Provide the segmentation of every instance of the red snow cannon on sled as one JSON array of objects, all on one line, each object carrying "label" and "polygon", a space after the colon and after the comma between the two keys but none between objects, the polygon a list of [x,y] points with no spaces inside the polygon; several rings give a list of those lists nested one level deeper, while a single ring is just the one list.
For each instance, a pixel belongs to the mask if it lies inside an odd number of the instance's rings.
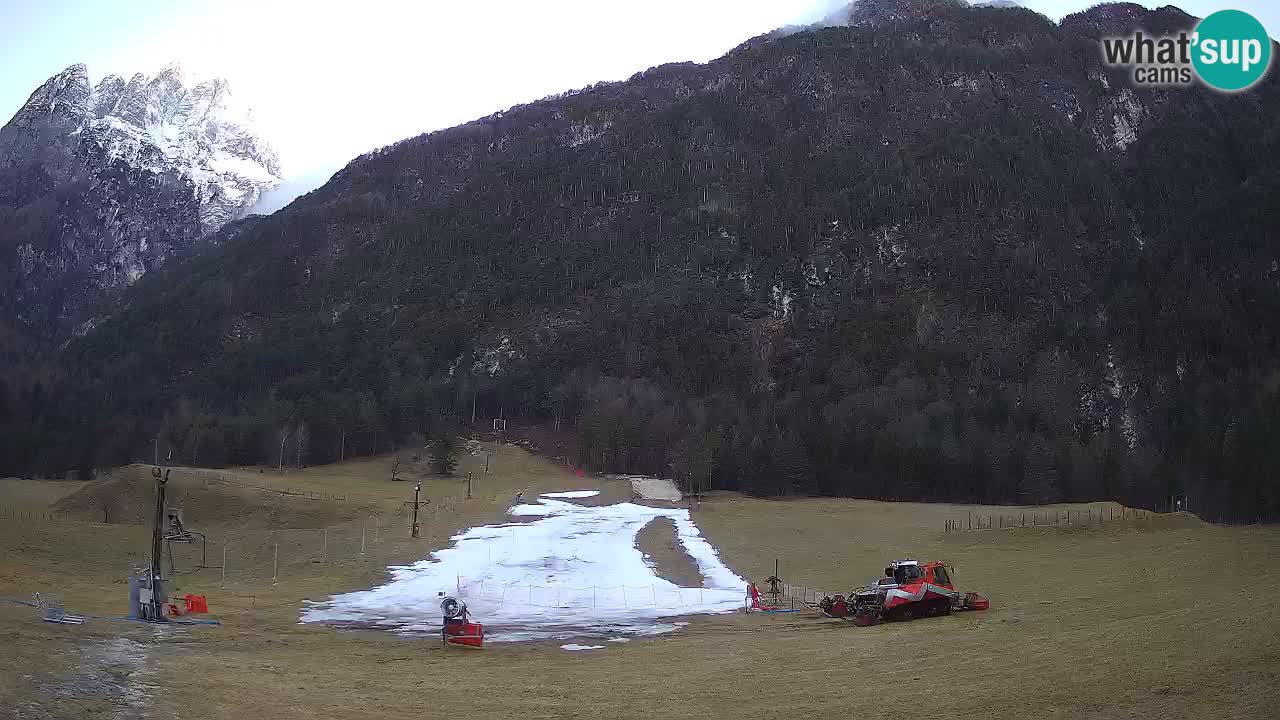
[{"label": "red snow cannon on sled", "polygon": [[482,647],[484,634],[482,623],[471,623],[466,604],[452,597],[444,596],[441,602],[441,609],[443,617],[442,638],[442,644],[478,648]]},{"label": "red snow cannon on sled", "polygon": [[885,569],[885,576],[868,586],[854,590],[847,596],[824,597],[817,607],[829,617],[851,620],[857,626],[875,625],[883,621],[902,621],[948,614],[953,611],[986,610],[991,606],[989,600],[975,592],[961,593],[954,589],[947,566],[941,562],[920,563],[913,560],[903,560],[890,563]]}]

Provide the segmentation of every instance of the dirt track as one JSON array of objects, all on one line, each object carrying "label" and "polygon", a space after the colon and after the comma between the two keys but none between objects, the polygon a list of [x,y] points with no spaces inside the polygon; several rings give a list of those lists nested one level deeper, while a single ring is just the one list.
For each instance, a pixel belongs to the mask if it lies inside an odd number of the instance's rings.
[{"label": "dirt track", "polygon": [[[1280,530],[1129,521],[1084,527],[943,534],[944,519],[965,518],[969,508],[834,500],[765,501],[726,496],[705,500],[694,518],[737,573],[761,582],[779,558],[782,578],[795,585],[839,590],[876,575],[886,559],[906,556],[943,559],[955,566],[958,585],[984,591],[995,603],[989,612],[858,629],[805,615],[700,617],[678,634],[581,653],[562,652],[555,644],[495,646],[471,654],[373,632],[342,632],[295,624],[301,599],[377,583],[386,564],[422,557],[460,526],[496,520],[518,488],[527,493],[594,486],[541,461],[504,448],[495,477],[468,503],[461,481],[425,478],[435,505],[452,496],[454,509],[431,517],[420,541],[407,540],[401,509],[407,483],[390,483],[382,460],[259,478],[262,482],[350,493],[350,500],[326,505],[234,486],[203,488],[197,476],[177,480],[190,493],[208,493],[192,522],[235,549],[242,565],[222,592],[216,570],[180,577],[180,588],[204,591],[222,625],[158,639],[149,627],[99,621],[72,628],[38,623],[30,609],[0,602],[0,717],[136,717],[138,702],[155,718],[350,718],[353,712],[389,717],[737,717],[757,715],[847,715],[911,691],[913,715],[927,717],[1272,717],[1280,697],[1280,581],[1269,570],[1280,544]],[[20,597],[34,590],[56,590],[74,611],[116,614],[123,604],[122,569],[145,550],[145,527],[83,523],[0,523],[0,597]],[[379,513],[379,542],[360,557],[357,544],[371,508]],[[271,543],[283,550],[279,581],[272,585]],[[314,536],[327,526],[328,557]],[[270,527],[273,518],[305,527]],[[264,508],[242,515],[244,502]]]}]

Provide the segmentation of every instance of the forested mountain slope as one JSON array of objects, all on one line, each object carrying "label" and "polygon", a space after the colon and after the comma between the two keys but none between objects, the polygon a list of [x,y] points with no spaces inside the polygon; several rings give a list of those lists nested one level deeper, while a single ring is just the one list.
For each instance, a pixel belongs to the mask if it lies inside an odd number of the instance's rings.
[{"label": "forested mountain slope", "polygon": [[387,449],[454,417],[537,416],[574,429],[582,462],[595,469],[675,473],[754,493],[825,493],[883,497],[999,501],[1114,498],[1152,506],[1184,491],[1208,517],[1280,516],[1280,362],[1276,334],[1280,326],[1280,131],[1276,74],[1248,92],[1226,96],[1202,88],[1136,89],[1101,65],[1097,37],[1139,27],[1158,33],[1195,24],[1182,11],[1111,4],[1054,23],[1026,10],[880,0],[849,25],[756,39],[705,65],[670,65],[396,144],[356,159],[328,184],[272,216],[231,225],[216,249],[142,278],[112,317],[62,351],[53,380],[7,392],[11,445],[2,465],[28,473],[124,461],[159,437],[178,459],[202,463],[276,461],[279,447],[310,463]]}]

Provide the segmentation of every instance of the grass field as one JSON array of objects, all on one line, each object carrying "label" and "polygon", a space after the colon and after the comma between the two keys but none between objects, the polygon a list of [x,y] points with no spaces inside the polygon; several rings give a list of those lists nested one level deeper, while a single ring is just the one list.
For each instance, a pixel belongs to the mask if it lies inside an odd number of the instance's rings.
[{"label": "grass field", "polygon": [[67,495],[74,493],[89,483],[78,481],[59,481],[6,478],[0,480],[0,508],[13,511],[48,511],[51,505]]},{"label": "grass field", "polygon": [[[561,652],[557,643],[494,645],[473,653],[371,631],[343,631],[296,623],[302,601],[379,583],[386,565],[421,559],[461,528],[499,520],[517,492],[601,488],[600,503],[625,499],[631,492],[622,482],[579,477],[514,447],[494,447],[488,478],[482,456],[464,457],[458,475],[480,474],[468,501],[465,478],[436,479],[414,462],[401,468],[409,482],[391,483],[387,457],[296,471],[174,469],[171,490],[191,526],[208,534],[211,566],[228,554],[226,582],[218,569],[192,570],[199,549],[185,546],[177,554],[176,593],[204,593],[221,627],[158,627],[97,619],[76,627],[40,623],[32,608],[0,602],[0,716],[28,718],[349,718],[354,713],[380,717],[541,718],[652,718],[838,715],[899,709],[919,717],[1275,718],[1280,715],[1280,580],[1272,570],[1280,536],[1277,527],[1216,528],[1179,515],[1059,528],[943,533],[944,521],[1008,509],[824,499],[762,500],[726,495],[705,499],[693,517],[736,573],[762,583],[779,560],[782,578],[794,585],[840,592],[875,577],[886,560],[907,556],[948,561],[961,588],[980,590],[993,599],[992,611],[858,629],[807,614],[698,617],[678,633],[582,653]],[[73,612],[118,615],[125,611],[125,572],[146,553],[148,528],[132,523],[150,502],[149,468],[135,467],[89,485],[0,484],[3,501],[73,516],[70,521],[0,521],[0,598],[28,599],[34,590],[59,595]],[[664,528],[652,527],[638,539],[664,576],[688,580],[690,562]],[[428,499],[420,539],[409,539],[405,507],[418,478]],[[102,523],[104,496],[119,499]]]}]

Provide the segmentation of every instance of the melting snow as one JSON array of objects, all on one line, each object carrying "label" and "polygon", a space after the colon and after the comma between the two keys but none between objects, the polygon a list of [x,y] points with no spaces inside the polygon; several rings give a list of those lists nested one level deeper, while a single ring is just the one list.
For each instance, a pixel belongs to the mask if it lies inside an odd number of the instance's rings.
[{"label": "melting snow", "polygon": [[776,319],[787,320],[790,316],[792,300],[792,296],[789,290],[784,289],[781,285],[775,284],[772,288],[773,314]]},{"label": "melting snow", "polygon": [[562,649],[568,651],[580,651],[587,650],[604,649],[604,646],[600,645],[582,645],[574,643],[570,643],[559,646]]},{"label": "melting snow", "polygon": [[570,491],[543,493],[538,497],[545,498],[568,498],[568,499],[593,497],[599,495],[601,491],[595,490],[580,490],[578,491]]},{"label": "melting snow", "polygon": [[[517,505],[510,511],[517,516],[540,516],[538,520],[474,527],[454,536],[452,545],[413,565],[389,568],[392,581],[372,589],[336,595],[324,601],[307,603],[300,621],[392,629],[405,634],[436,633],[440,629],[439,592],[455,595],[467,602],[474,620],[485,624],[486,636],[495,642],[662,634],[685,625],[662,618],[732,612],[742,607],[745,581],[725,566],[684,509],[656,508],[629,503],[592,507],[543,498],[538,505]],[[636,535],[646,524],[663,516],[674,522],[679,542],[704,575],[701,587],[680,587],[657,576],[636,547]]]},{"label": "melting snow", "polygon": [[1123,151],[1137,139],[1137,131],[1145,110],[1139,101],[1128,88],[1124,88],[1112,104],[1116,111],[1112,116],[1113,128],[1113,142],[1116,149]]},{"label": "melting snow", "polygon": [[215,174],[222,176],[239,176],[264,185],[274,186],[279,183],[279,178],[274,175],[260,162],[250,158],[237,156],[222,150],[216,150],[209,159],[209,165]]},{"label": "melting snow", "polygon": [[548,516],[551,512],[551,508],[544,505],[518,504],[509,509],[509,514],[516,516]]}]

